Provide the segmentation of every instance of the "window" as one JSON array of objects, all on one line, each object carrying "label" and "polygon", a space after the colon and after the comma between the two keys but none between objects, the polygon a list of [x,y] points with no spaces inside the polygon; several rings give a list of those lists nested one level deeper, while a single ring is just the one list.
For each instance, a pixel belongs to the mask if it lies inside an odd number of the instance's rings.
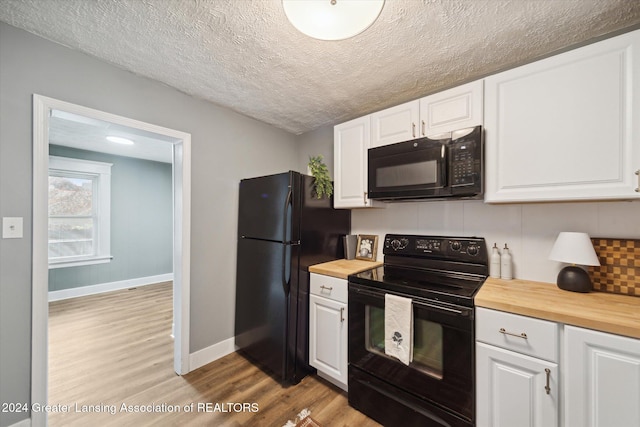
[{"label": "window", "polygon": [[49,160],[48,225],[48,248],[49,268],[57,268],[110,262],[110,184],[111,164],[63,157],[50,156]]}]

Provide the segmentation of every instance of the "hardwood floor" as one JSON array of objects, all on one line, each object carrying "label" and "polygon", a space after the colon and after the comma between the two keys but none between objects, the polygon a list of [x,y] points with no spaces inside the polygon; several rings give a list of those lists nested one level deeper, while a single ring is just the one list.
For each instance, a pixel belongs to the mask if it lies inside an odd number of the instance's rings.
[{"label": "hardwood floor", "polygon": [[105,426],[282,426],[305,408],[309,409],[313,418],[324,426],[379,426],[375,422],[349,406],[344,392],[316,376],[308,376],[296,386],[284,387],[238,354],[233,353],[184,376],[177,376],[173,370],[173,342],[170,336],[172,319],[172,297],[171,282],[50,303],[49,326],[49,416],[49,426],[57,427],[97,425]]}]

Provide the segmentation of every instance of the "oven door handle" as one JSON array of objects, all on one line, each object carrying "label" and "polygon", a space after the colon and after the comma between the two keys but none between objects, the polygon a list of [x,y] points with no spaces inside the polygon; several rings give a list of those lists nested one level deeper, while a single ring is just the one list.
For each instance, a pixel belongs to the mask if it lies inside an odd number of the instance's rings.
[{"label": "oven door handle", "polygon": [[[437,310],[451,314],[468,317],[473,309],[464,307],[462,308],[450,307],[431,302],[416,299],[409,295],[394,293],[389,293],[396,295],[412,299],[413,305],[427,308],[433,310]],[[350,289],[350,291],[354,291],[360,294],[377,298],[384,298],[385,292],[381,292],[358,288],[356,289]]]},{"label": "oven door handle", "polygon": [[413,303],[420,306],[427,307],[431,309],[435,309],[444,311],[458,315],[467,315],[467,312],[459,309],[436,305],[430,303],[426,303],[413,300]]}]

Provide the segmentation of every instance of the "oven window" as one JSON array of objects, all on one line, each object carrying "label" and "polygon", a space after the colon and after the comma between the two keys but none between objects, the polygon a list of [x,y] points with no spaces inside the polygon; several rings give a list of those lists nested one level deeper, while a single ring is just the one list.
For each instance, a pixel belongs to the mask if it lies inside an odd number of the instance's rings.
[{"label": "oven window", "polygon": [[[443,367],[443,330],[440,324],[416,317],[414,317],[414,333],[413,360],[410,366],[438,379],[442,379]],[[388,357],[385,354],[384,337],[384,309],[375,306],[365,305],[365,343],[367,351]]]},{"label": "oven window", "polygon": [[409,186],[416,185],[433,184],[437,184],[438,163],[435,159],[430,161],[426,161],[393,166],[379,167],[376,170],[376,182],[376,188]]},{"label": "oven window", "polygon": [[374,306],[366,305],[365,314],[366,317],[365,322],[365,342],[367,351],[384,355],[385,354],[384,337],[384,309],[379,308]]}]

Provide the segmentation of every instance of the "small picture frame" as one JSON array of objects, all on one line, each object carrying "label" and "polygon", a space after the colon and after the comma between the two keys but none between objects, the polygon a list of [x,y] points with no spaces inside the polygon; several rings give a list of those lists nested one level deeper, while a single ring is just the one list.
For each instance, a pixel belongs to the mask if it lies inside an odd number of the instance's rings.
[{"label": "small picture frame", "polygon": [[378,235],[358,235],[356,250],[356,254],[355,258],[361,260],[372,261],[376,261],[378,240]]}]

